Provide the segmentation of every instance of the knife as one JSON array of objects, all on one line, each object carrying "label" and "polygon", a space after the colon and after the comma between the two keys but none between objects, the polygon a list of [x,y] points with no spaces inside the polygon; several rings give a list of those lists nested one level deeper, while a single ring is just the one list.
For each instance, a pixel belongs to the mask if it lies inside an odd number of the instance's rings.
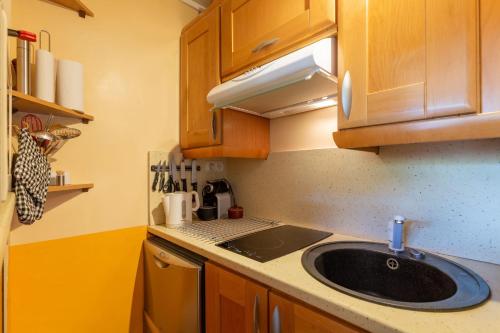
[{"label": "knife", "polygon": [[187,192],[187,187],[186,172],[186,168],[185,161],[182,161],[180,167],[180,175],[182,186],[182,190],[185,192]]},{"label": "knife", "polygon": [[162,191],[165,184],[165,176],[166,166],[166,162],[164,161],[160,168],[161,168],[160,182],[158,192],[160,192]]},{"label": "knife", "polygon": [[166,183],[163,188],[163,192],[166,193],[171,193],[175,191],[174,186],[173,176],[172,161],[171,157],[169,154],[168,164],[169,172],[168,179],[166,182]]},{"label": "knife", "polygon": [[192,170],[191,171],[191,183],[192,189],[193,191],[197,191],[197,161],[193,159],[191,165]]},{"label": "knife", "polygon": [[152,186],[152,190],[153,192],[157,190],[156,189],[158,182],[160,173],[161,163],[161,159],[157,165],[156,164],[155,174]]},{"label": "knife", "polygon": [[179,175],[177,171],[177,168],[174,157],[172,156],[170,160],[170,169],[172,174],[174,187],[174,191],[180,191],[179,179]]}]

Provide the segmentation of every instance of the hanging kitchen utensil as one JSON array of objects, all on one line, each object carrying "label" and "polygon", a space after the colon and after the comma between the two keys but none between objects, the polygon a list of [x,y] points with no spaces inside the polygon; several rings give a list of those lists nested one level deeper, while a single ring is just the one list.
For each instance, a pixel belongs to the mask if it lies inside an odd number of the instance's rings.
[{"label": "hanging kitchen utensil", "polygon": [[63,140],[59,138],[57,138],[53,141],[49,142],[47,146],[44,151],[45,155],[50,156],[54,155],[66,142],[68,140]]},{"label": "hanging kitchen utensil", "polygon": [[155,174],[152,186],[152,190],[153,192],[156,191],[159,179],[161,164],[161,160],[160,160],[156,167]]},{"label": "hanging kitchen utensil", "polygon": [[55,141],[59,138],[57,136],[48,131],[48,129],[54,117],[51,113],[48,118],[46,125],[43,129],[30,134],[35,138],[36,138],[37,144],[42,148],[42,152],[46,152],[48,147],[50,143]]},{"label": "hanging kitchen utensil", "polygon": [[191,165],[191,183],[192,189],[193,191],[197,191],[197,161],[193,159]]},{"label": "hanging kitchen utensil", "polygon": [[43,126],[42,122],[39,117],[36,116],[32,114],[26,114],[21,120],[20,127],[23,128],[27,128],[30,133],[38,132],[43,130]]},{"label": "hanging kitchen utensil", "polygon": [[180,175],[182,186],[182,191],[187,192],[187,187],[186,172],[186,168],[185,161],[183,160],[180,165]]},{"label": "hanging kitchen utensil", "polygon": [[174,157],[172,157],[172,163],[170,167],[170,171],[171,169],[173,173],[174,191],[180,191],[180,183],[179,174],[177,171],[177,166]]},{"label": "hanging kitchen utensil", "polygon": [[81,131],[77,129],[64,126],[60,125],[54,125],[56,126],[52,126],[49,132],[64,140],[67,140],[75,138],[81,135]]},{"label": "hanging kitchen utensil", "polygon": [[165,185],[165,175],[167,167],[166,165],[166,161],[165,161],[161,164],[160,169],[160,180],[159,185],[158,192],[161,192],[163,189]]},{"label": "hanging kitchen utensil", "polygon": [[175,191],[175,187],[173,175],[175,167],[174,169],[172,168],[173,164],[175,166],[175,163],[173,162],[171,154],[169,154],[168,164],[169,166],[169,173],[167,182],[163,188],[163,192],[166,193],[171,193]]},{"label": "hanging kitchen utensil", "polygon": [[77,129],[68,127],[61,125],[56,125],[50,126],[51,119],[49,119],[47,123],[49,128],[48,133],[54,136],[54,139],[46,143],[44,147],[44,151],[45,155],[50,156],[54,155],[58,151],[64,146],[69,139],[75,138],[81,135],[81,131]]},{"label": "hanging kitchen utensil", "polygon": [[30,134],[37,139],[39,146],[44,146],[45,142],[42,140],[53,141],[57,139],[57,137],[53,134],[44,130],[40,131],[35,132]]},{"label": "hanging kitchen utensil", "polygon": [[54,135],[44,129],[42,122],[39,117],[29,114],[24,116],[21,120],[21,128],[25,128],[29,131],[31,135],[36,141],[38,146],[43,148],[47,146],[49,141],[53,141],[57,138]]}]

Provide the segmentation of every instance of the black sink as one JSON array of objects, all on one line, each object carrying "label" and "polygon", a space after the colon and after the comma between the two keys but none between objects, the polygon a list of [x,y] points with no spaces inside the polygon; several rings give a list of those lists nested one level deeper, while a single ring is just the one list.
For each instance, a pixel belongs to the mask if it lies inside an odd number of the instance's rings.
[{"label": "black sink", "polygon": [[489,288],[483,279],[468,269],[446,259],[431,254],[410,250],[397,254],[389,250],[386,244],[367,242],[336,242],[321,244],[310,248],[303,254],[302,261],[304,267],[311,275],[323,283],[350,295],[378,303],[403,308],[434,311],[455,310],[467,308],[484,302],[489,296]]}]

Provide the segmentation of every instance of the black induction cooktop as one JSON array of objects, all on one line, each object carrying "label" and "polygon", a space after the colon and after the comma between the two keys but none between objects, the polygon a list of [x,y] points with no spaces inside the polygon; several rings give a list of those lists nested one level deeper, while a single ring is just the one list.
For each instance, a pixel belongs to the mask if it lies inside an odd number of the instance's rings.
[{"label": "black induction cooktop", "polygon": [[283,225],[244,236],[218,244],[216,245],[231,251],[242,255],[260,262],[266,262],[285,255],[313,244],[332,235],[332,233],[288,225]]}]

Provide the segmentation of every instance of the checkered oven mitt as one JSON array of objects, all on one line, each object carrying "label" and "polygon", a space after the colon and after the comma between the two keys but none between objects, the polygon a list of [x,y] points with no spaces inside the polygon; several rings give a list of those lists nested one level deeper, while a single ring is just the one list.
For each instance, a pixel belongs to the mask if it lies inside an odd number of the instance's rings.
[{"label": "checkered oven mitt", "polygon": [[19,135],[19,151],[14,168],[14,182],[16,197],[16,206],[17,212],[20,222],[27,224],[31,224],[42,217],[50,178],[50,165],[47,159],[29,133],[27,129],[23,128]]}]

